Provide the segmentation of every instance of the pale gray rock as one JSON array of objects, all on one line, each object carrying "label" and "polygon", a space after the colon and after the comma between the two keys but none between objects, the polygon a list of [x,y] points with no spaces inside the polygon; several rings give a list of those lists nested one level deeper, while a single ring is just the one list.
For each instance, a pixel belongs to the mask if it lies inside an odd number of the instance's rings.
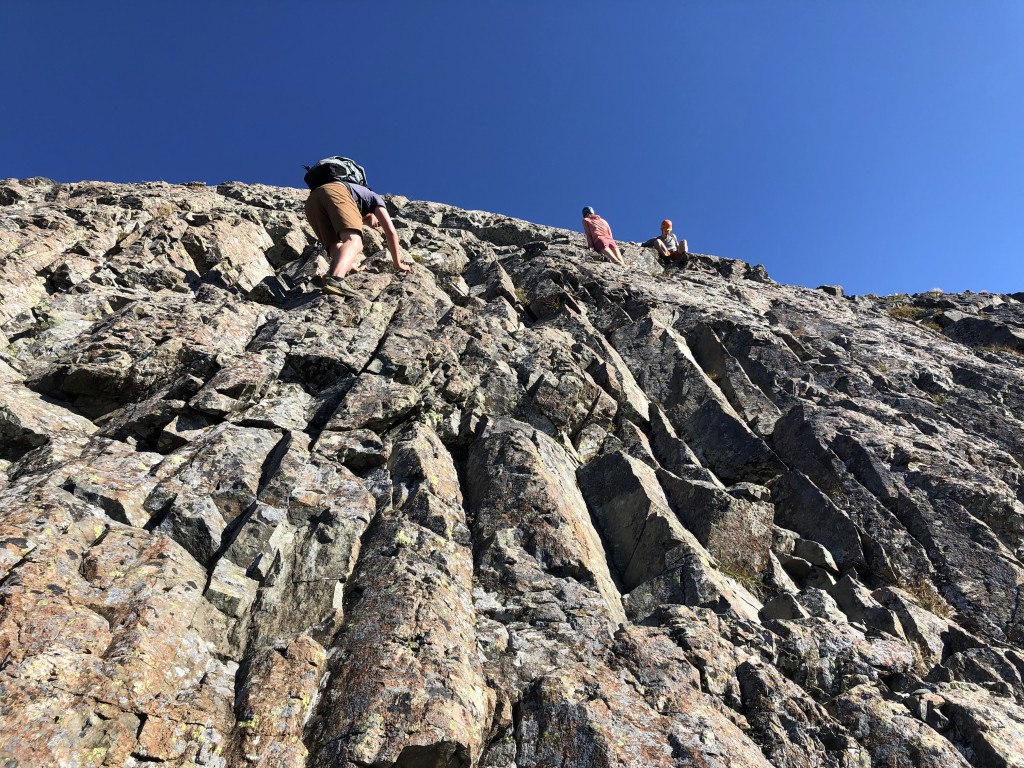
[{"label": "pale gray rock", "polygon": [[966,767],[971,765],[949,741],[930,727],[910,716],[901,704],[887,699],[872,685],[861,685],[831,701],[827,707],[839,722],[847,726],[852,734],[870,753],[873,765],[911,765],[931,768]]},{"label": "pale gray rock", "polygon": [[759,614],[762,619],[788,619],[788,620],[809,618],[811,614],[793,595],[784,593],[777,596],[765,604]]},{"label": "pale gray rock", "polygon": [[818,542],[800,538],[798,538],[794,544],[792,552],[793,556],[803,559],[816,566],[827,569],[833,573],[838,573],[838,568],[830,552]]},{"label": "pale gray rock", "polygon": [[937,692],[945,701],[943,712],[947,713],[952,723],[954,743],[962,744],[975,765],[989,765],[1010,768],[1019,768],[1024,765],[1024,710],[1011,699],[995,695],[976,685],[968,684],[940,686]]},{"label": "pale gray rock", "polygon": [[223,613],[232,618],[239,618],[247,612],[255,598],[258,585],[254,580],[247,578],[243,569],[226,559],[221,559],[214,568],[204,596]]},{"label": "pale gray rock", "polygon": [[861,623],[869,628],[906,640],[901,623],[894,612],[882,606],[866,588],[848,574],[828,589],[829,594],[835,599],[840,608],[851,621]]},{"label": "pale gray rock", "polygon": [[769,504],[738,498],[708,482],[685,480],[662,470],[657,476],[673,510],[682,522],[717,559],[728,567],[751,577],[759,577],[767,569],[770,543],[770,532],[774,510]]}]

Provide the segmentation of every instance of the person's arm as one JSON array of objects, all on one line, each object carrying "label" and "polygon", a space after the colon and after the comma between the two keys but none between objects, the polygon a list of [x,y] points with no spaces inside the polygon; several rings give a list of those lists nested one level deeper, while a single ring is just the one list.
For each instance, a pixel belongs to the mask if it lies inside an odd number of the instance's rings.
[{"label": "person's arm", "polygon": [[396,271],[402,273],[411,271],[411,267],[401,261],[401,254],[397,232],[385,207],[382,206],[375,209],[376,218],[384,232],[388,249],[392,257],[394,267]]}]

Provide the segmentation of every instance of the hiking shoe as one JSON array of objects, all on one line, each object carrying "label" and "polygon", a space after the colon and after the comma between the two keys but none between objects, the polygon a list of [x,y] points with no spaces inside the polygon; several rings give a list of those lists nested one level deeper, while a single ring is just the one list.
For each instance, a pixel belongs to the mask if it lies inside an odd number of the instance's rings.
[{"label": "hiking shoe", "polygon": [[321,282],[321,288],[323,292],[335,295],[350,297],[359,297],[358,293],[348,286],[345,280],[326,275]]}]

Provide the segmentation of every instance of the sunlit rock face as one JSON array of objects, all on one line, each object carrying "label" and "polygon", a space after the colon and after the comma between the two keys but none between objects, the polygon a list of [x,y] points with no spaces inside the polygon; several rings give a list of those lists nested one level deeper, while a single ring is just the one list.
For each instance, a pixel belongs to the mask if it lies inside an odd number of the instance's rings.
[{"label": "sunlit rock face", "polygon": [[701,254],[667,268],[639,244],[623,245],[627,268],[594,260],[581,235],[492,214],[394,197],[388,201],[412,274],[395,276],[377,231],[365,230],[366,270],[349,278],[357,299],[322,295],[311,279],[327,267],[302,216],[303,190],[242,185],[61,183],[29,179],[0,181],[0,759],[10,766],[403,766],[407,768],[653,766],[767,767],[1024,766],[1024,295],[932,294],[884,299],[779,285],[761,267]]}]

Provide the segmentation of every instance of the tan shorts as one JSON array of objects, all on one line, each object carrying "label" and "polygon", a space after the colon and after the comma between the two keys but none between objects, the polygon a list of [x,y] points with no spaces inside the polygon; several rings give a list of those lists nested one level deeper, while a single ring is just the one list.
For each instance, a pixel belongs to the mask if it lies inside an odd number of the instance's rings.
[{"label": "tan shorts", "polygon": [[362,218],[351,194],[343,183],[332,182],[319,187],[311,192],[305,204],[305,211],[307,218],[317,237],[326,249],[340,242],[342,233],[346,230],[353,230],[362,235]]}]

